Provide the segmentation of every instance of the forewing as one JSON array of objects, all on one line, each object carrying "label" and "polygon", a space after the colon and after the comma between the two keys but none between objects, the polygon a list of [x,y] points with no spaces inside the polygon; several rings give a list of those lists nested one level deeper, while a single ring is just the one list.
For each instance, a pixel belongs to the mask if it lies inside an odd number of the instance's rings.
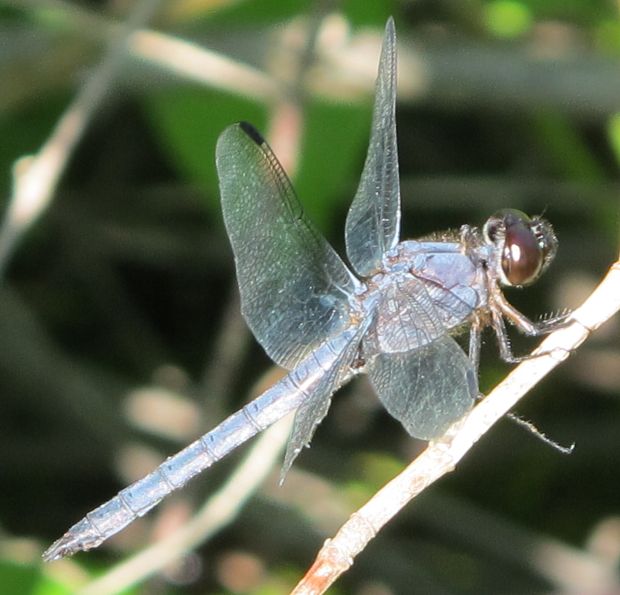
[{"label": "forewing", "polygon": [[282,167],[266,142],[248,123],[238,123],[227,128],[219,138],[216,150],[216,162],[219,179],[224,220],[234,254],[243,314],[255,337],[275,362],[290,369],[323,341],[349,324],[348,297],[354,291],[356,281],[338,255],[308,220]]},{"label": "forewing", "polygon": [[378,270],[384,253],[398,244],[400,221],[400,196],[395,111],[396,89],[396,43],[394,23],[391,17],[387,22],[376,84],[371,134],[367,155],[359,186],[347,216],[345,232],[347,255],[355,270],[362,276],[366,276]]},{"label": "forewing", "polygon": [[368,371],[371,382],[379,398],[389,413],[403,424],[409,434],[420,439],[429,440],[439,436],[454,422],[464,415],[471,407],[478,393],[477,377],[466,355],[453,338],[447,335],[423,347],[402,353],[380,354],[368,364]]}]

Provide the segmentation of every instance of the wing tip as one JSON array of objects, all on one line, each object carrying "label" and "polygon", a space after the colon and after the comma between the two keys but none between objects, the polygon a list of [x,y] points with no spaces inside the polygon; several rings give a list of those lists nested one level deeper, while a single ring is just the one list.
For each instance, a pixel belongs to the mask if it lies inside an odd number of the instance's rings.
[{"label": "wing tip", "polygon": [[391,39],[395,38],[395,23],[394,19],[392,15],[390,15],[387,20],[386,22],[385,31],[385,36],[391,38]]},{"label": "wing tip", "polygon": [[238,127],[256,144],[260,146],[264,144],[265,140],[261,134],[249,123],[245,121],[241,121],[238,123]]}]

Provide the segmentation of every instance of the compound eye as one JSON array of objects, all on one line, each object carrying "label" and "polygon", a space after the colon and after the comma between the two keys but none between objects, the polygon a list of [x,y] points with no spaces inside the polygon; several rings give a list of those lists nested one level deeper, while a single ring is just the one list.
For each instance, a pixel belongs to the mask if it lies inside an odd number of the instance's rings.
[{"label": "compound eye", "polygon": [[532,227],[532,220],[523,213],[516,211],[508,211],[503,218],[504,226],[504,243],[501,256],[501,265],[505,278],[510,285],[518,286],[527,285],[536,280],[541,274],[545,260],[545,256],[539,240]]}]

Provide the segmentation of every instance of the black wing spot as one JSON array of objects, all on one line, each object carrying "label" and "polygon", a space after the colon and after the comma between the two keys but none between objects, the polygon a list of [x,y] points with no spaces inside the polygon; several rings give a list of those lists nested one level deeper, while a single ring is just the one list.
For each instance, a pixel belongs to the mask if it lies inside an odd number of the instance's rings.
[{"label": "black wing spot", "polygon": [[241,121],[238,125],[256,144],[260,146],[264,144],[266,140],[262,136],[252,125],[245,121]]}]

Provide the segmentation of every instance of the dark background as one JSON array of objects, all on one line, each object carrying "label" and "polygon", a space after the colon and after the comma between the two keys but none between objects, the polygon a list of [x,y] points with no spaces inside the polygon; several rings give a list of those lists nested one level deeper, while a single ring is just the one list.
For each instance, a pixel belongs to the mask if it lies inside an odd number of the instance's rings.
[{"label": "dark background", "polygon": [[[134,56],[129,58],[73,156],[48,209],[19,242],[0,286],[0,592],[5,593],[69,593],[178,525],[221,484],[241,459],[237,454],[217,465],[149,516],[101,548],[63,564],[41,566],[39,553],[81,516],[240,406],[252,393],[271,364],[240,324],[231,256],[219,210],[214,164],[215,139],[227,124],[245,118],[268,133],[278,106],[197,83]],[[397,109],[403,206],[403,239],[467,223],[480,225],[494,209],[508,206],[547,216],[561,240],[557,258],[542,281],[524,291],[507,290],[508,299],[531,317],[580,303],[612,263],[618,250],[620,127],[620,14],[614,1],[561,1],[272,2],[179,2],[166,5],[150,26],[281,77],[282,37],[309,24],[326,28],[335,14],[356,34],[379,41],[387,15],[395,16],[403,72]],[[617,471],[620,460],[620,351],[618,322],[614,319],[520,403],[519,412],[560,444],[577,443],[573,454],[565,457],[506,420],[489,432],[454,471],[410,505],[380,533],[331,592],[352,594],[609,592],[619,588],[620,506]],[[338,394],[310,449],[301,454],[283,489],[276,489],[278,468],[232,523],[175,567],[133,589],[137,593],[287,593],[312,561],[318,548],[352,512],[414,457],[424,445],[413,440],[382,410],[364,383],[358,381]],[[39,148],[102,54],[110,22],[123,19],[132,3],[0,3],[0,186],[8,202],[13,161]],[[330,70],[317,51],[298,82],[303,127],[295,185],[309,213],[342,254],[344,219],[363,165],[370,119],[371,83],[347,94],[334,88],[328,100],[312,85],[318,66]],[[489,390],[510,368],[500,362],[490,333],[483,349],[481,389]],[[609,570],[609,585],[585,571],[589,563]],[[537,342],[514,337],[515,351],[526,352]],[[367,59],[375,73],[378,48]]]}]

